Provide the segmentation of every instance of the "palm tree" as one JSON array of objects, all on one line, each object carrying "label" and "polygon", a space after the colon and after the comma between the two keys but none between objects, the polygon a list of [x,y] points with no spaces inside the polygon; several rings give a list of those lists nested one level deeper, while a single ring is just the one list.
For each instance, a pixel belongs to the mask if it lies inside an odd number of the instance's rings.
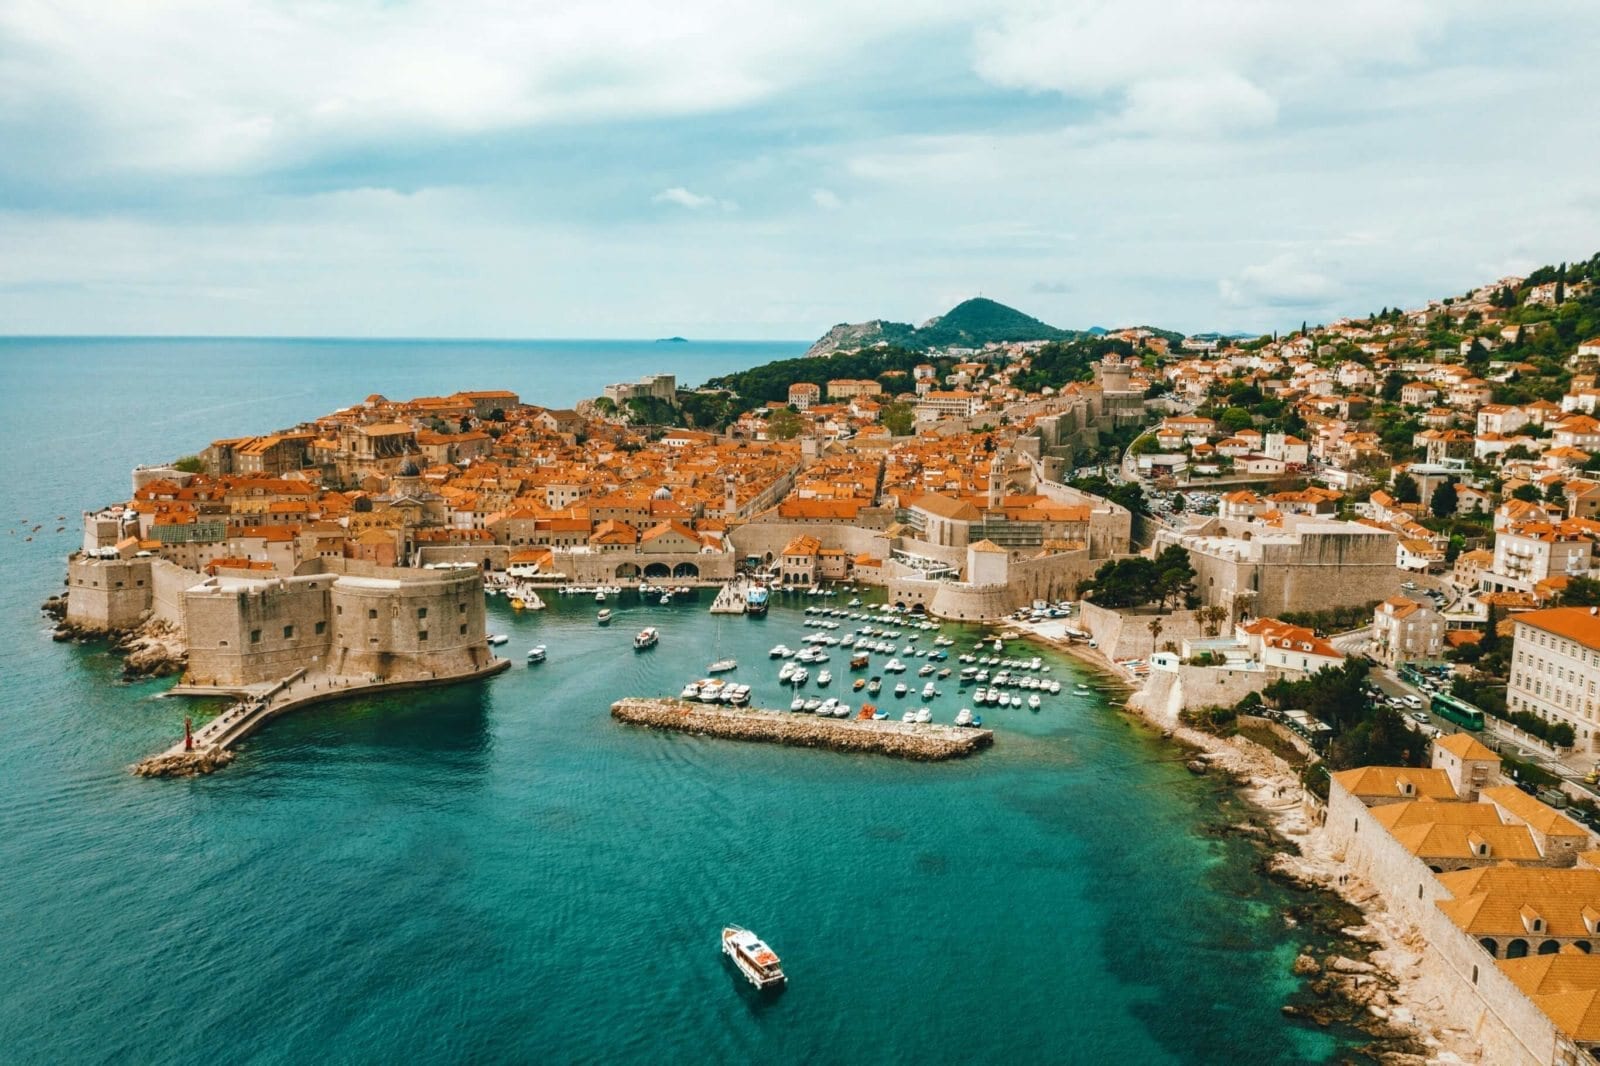
[{"label": "palm tree", "polygon": [[1154,618],[1148,623],[1148,627],[1152,635],[1152,652],[1156,650],[1156,643],[1163,628],[1160,618]]}]

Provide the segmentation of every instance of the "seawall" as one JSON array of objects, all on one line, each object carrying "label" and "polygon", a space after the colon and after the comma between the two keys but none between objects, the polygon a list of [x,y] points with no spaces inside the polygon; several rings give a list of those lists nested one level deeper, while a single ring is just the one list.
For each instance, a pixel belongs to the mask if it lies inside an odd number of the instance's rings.
[{"label": "seawall", "polygon": [[849,752],[869,752],[916,760],[934,761],[967,756],[993,744],[992,730],[892,721],[839,720],[785,711],[706,705],[683,700],[663,698],[625,698],[612,705],[611,716],[624,723],[728,739],[758,741]]}]

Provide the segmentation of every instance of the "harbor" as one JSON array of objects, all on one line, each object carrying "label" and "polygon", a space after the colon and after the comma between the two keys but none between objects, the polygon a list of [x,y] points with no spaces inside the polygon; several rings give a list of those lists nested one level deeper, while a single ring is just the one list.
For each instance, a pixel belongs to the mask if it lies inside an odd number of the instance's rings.
[{"label": "harbor", "polygon": [[718,738],[762,742],[847,752],[873,753],[913,760],[936,761],[965,757],[993,745],[994,731],[987,729],[885,720],[844,720],[796,714],[773,709],[707,705],[679,699],[631,697],[617,701],[611,708],[612,718],[628,724]]}]

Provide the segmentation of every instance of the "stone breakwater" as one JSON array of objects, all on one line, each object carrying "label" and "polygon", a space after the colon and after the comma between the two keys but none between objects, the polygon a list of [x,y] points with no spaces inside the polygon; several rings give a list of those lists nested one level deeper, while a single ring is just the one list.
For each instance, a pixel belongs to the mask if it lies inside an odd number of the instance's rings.
[{"label": "stone breakwater", "polygon": [[914,760],[933,761],[967,756],[993,744],[992,730],[931,724],[914,724],[891,721],[840,720],[776,710],[714,706],[667,698],[625,698],[612,705],[611,713],[619,722],[727,739],[748,740],[850,752],[870,752]]}]

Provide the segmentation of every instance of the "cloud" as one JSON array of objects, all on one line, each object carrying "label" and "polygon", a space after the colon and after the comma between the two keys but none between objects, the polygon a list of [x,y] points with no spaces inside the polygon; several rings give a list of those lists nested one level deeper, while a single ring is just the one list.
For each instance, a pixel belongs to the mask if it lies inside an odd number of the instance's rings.
[{"label": "cloud", "polygon": [[1074,287],[1070,283],[1063,281],[1034,281],[1029,288],[1029,292],[1037,294],[1048,294],[1057,295],[1072,292]]},{"label": "cloud", "polygon": [[1245,267],[1235,277],[1222,279],[1218,284],[1219,295],[1227,305],[1238,308],[1312,309],[1329,306],[1344,294],[1344,287],[1294,254],[1284,253],[1265,263]]},{"label": "cloud", "polygon": [[737,205],[732,202],[705,195],[697,194],[682,186],[674,186],[661,191],[652,197],[652,202],[677,205],[692,211],[698,211],[717,208],[726,211],[736,210]]},{"label": "cloud", "polygon": [[815,188],[811,194],[812,203],[825,210],[831,211],[839,209],[844,204],[837,194],[826,188]]}]

